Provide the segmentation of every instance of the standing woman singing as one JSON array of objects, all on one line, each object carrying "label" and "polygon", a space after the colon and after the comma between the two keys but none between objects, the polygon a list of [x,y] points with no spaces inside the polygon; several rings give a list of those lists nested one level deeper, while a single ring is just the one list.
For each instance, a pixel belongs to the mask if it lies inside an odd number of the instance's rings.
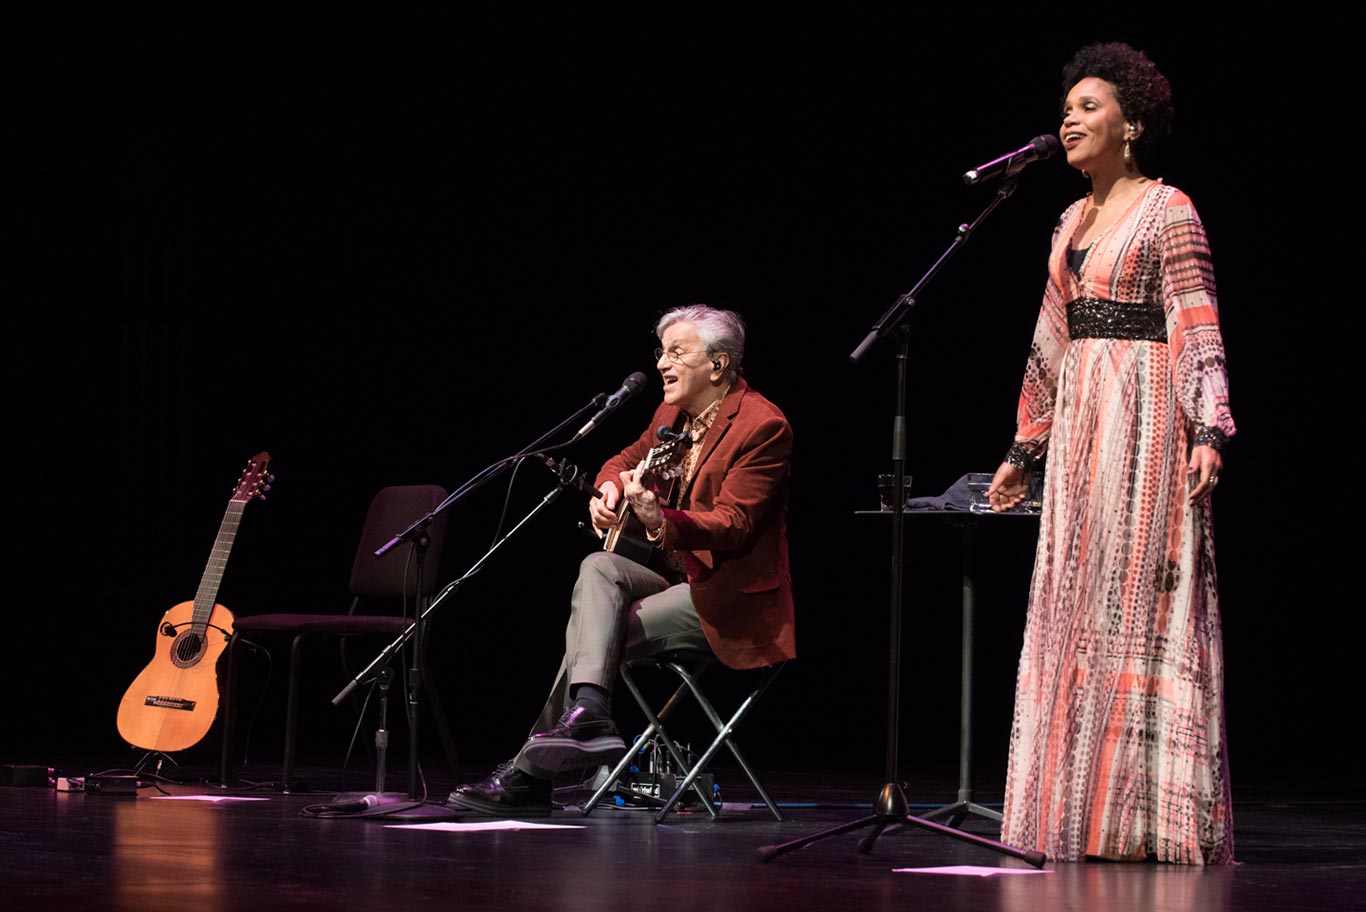
[{"label": "standing woman singing", "polygon": [[1061,138],[1068,162],[1090,180],[1091,192],[1065,209],[1054,231],[1046,288],[1019,397],[1016,437],[987,494],[994,510],[1010,509],[1027,494],[1029,470],[1047,453],[1043,513],[1017,683],[1001,838],[1008,844],[1044,851],[1057,862],[1102,859],[1208,864],[1233,862],[1233,836],[1224,719],[1222,645],[1212,531],[1211,496],[1220,480],[1226,442],[1234,435],[1210,250],[1191,198],[1148,172],[1151,155],[1169,134],[1173,111],[1169,83],[1145,54],[1123,43],[1085,46],[1064,69]]}]

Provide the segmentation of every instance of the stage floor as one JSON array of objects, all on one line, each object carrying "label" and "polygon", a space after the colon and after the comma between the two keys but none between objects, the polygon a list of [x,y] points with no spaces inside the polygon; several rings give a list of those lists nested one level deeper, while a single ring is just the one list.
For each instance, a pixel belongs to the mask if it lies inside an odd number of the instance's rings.
[{"label": "stage floor", "polygon": [[[925,909],[1039,912],[1058,909],[1169,912],[1239,910],[1341,910],[1366,908],[1366,799],[1334,791],[1250,790],[1234,803],[1238,866],[1203,869],[1148,864],[1045,864],[1040,870],[1012,856],[917,824],[890,827],[863,853],[858,842],[874,830],[870,823],[761,861],[760,850],[869,818],[883,783],[805,773],[760,775],[787,819],[778,823],[734,769],[717,771],[723,806],[715,821],[702,810],[673,814],[657,826],[651,808],[603,806],[584,818],[577,809],[588,793],[574,786],[559,790],[560,809],[531,828],[473,829],[465,825],[494,821],[447,811],[443,802],[452,782],[431,782],[431,801],[406,816],[313,816],[339,799],[373,794],[353,772],[344,784],[337,769],[304,769],[311,790],[282,793],[275,784],[222,786],[209,770],[175,769],[159,782],[146,770],[135,796],[56,791],[44,786],[1,787],[4,910],[157,910],[433,908],[520,910],[649,910]],[[920,818],[956,798],[954,784],[906,782],[911,815]],[[999,835],[991,818],[973,813],[960,828],[991,841]],[[385,778],[386,793],[407,799],[407,775]]]}]

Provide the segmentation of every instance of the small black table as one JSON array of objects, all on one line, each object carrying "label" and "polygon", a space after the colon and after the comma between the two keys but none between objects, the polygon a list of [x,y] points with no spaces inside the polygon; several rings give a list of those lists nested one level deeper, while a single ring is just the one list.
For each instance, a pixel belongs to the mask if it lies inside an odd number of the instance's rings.
[{"label": "small black table", "polygon": [[[971,474],[964,476],[941,497],[908,498],[903,517],[927,517],[939,519],[959,528],[962,541],[962,630],[959,783],[957,801],[921,815],[925,819],[942,819],[955,829],[970,813],[999,821],[1003,814],[974,802],[972,765],[973,751],[973,667],[975,618],[974,541],[976,529],[984,524],[1038,520],[1038,509],[1017,510],[998,513],[989,511],[977,512],[971,509],[970,487],[979,487],[990,475]],[[856,515],[892,517],[892,510],[856,511]]]}]

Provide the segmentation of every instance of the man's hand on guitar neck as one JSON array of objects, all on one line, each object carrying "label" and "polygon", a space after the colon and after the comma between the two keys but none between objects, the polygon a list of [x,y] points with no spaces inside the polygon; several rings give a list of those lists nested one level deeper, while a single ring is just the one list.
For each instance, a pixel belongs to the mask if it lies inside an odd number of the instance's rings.
[{"label": "man's hand on guitar neck", "polygon": [[646,462],[642,461],[633,471],[619,473],[623,484],[623,493],[633,513],[649,533],[655,533],[664,522],[658,498],[654,490],[642,484],[642,477],[646,469]]}]

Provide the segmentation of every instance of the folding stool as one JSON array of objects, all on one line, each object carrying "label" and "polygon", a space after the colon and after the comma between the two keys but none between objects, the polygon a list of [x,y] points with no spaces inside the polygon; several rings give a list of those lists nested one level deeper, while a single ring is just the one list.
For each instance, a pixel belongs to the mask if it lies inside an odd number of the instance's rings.
[{"label": "folding stool", "polygon": [[[620,676],[648,721],[648,725],[627,750],[610,773],[582,808],[581,815],[588,816],[628,769],[641,744],[656,736],[663,742],[678,769],[686,771],[684,778],[655,815],[655,822],[660,824],[691,787],[714,819],[718,813],[711,798],[697,781],[723,746],[727,748],[775,818],[780,822],[785,818],[742,755],[735,737],[737,728],[781,670],[785,661],[763,668],[757,682],[727,721],[723,720],[698,683],[700,676],[718,660],[710,652],[676,651],[651,657],[628,660],[619,665]],[[690,693],[714,727],[716,735],[704,752],[690,765],[675,741],[666,730],[665,721]],[[651,667],[671,672],[681,680],[678,687],[657,714],[635,680],[635,672],[642,667]]]}]

